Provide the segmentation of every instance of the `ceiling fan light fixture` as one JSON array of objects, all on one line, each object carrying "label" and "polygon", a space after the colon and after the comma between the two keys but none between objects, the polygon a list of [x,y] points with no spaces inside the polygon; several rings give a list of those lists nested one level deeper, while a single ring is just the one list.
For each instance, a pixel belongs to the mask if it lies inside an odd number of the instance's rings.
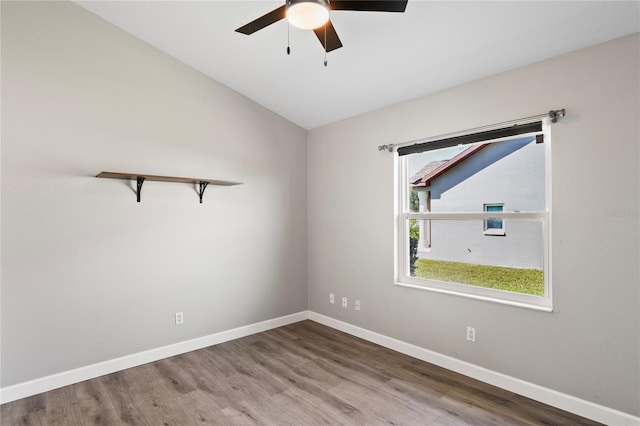
[{"label": "ceiling fan light fixture", "polygon": [[323,26],[329,19],[329,0],[288,0],[287,2],[286,15],[289,22],[296,27],[303,29],[314,29]]}]

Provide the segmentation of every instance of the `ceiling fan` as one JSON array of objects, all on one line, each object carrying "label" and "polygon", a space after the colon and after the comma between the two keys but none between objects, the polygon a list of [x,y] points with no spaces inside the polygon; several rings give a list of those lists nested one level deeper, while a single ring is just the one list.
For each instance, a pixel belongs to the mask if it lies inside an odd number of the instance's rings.
[{"label": "ceiling fan", "polygon": [[[378,1],[356,0],[347,1],[343,0],[287,0],[284,5],[235,30],[240,33],[249,35],[285,18],[294,26],[304,29],[312,29],[327,53],[343,46],[332,23],[329,18],[329,11],[360,11],[383,12],[405,12],[407,0],[396,0]],[[286,53],[290,53],[289,46]]]}]

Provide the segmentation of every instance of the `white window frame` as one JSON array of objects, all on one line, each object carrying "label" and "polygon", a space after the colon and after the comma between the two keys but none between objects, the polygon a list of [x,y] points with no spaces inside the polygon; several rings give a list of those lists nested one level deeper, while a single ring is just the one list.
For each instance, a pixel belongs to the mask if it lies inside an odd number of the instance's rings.
[{"label": "white window frame", "polygon": [[[484,235],[489,236],[506,236],[506,229],[504,220],[501,221],[501,228],[490,228],[487,226],[488,220],[493,219],[499,219],[496,217],[492,217],[489,219],[485,219],[483,222],[484,229],[483,230]],[[483,211],[494,214],[499,212],[493,212],[487,211],[487,207],[492,206],[498,206],[502,207],[501,213],[504,211],[504,203],[483,203]]]},{"label": "white window frame", "polygon": [[[530,135],[543,134],[545,150],[545,207],[544,211],[526,212],[461,212],[433,213],[429,212],[411,213],[409,209],[408,173],[407,156],[399,156],[395,153],[396,176],[395,213],[396,218],[395,285],[429,291],[442,293],[549,312],[553,311],[552,302],[551,265],[551,177],[551,139],[549,119],[542,119],[542,132],[533,133],[492,140],[494,142],[519,138]],[[409,269],[409,219],[424,220],[485,220],[491,218],[510,220],[529,220],[542,222],[544,295],[540,296],[506,291],[461,284],[411,277]]]}]

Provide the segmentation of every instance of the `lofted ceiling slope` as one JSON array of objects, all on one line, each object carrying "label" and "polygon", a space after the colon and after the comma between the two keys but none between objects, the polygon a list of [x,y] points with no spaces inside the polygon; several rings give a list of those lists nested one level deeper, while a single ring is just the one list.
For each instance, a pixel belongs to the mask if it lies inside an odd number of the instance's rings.
[{"label": "lofted ceiling slope", "polygon": [[345,47],[328,53],[328,67],[323,67],[324,51],[313,32],[290,27],[291,55],[287,55],[287,21],[278,22],[249,36],[237,33],[235,29],[283,4],[283,1],[80,1],[76,3],[128,32],[306,129],[311,129],[376,109],[630,34],[640,31],[640,1],[437,1],[409,0],[405,13],[334,11],[330,17]]}]

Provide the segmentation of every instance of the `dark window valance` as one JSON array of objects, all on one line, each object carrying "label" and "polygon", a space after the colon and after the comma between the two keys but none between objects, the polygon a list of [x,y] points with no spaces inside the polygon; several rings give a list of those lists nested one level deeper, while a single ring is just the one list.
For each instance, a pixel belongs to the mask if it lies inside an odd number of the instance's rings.
[{"label": "dark window valance", "polygon": [[533,133],[542,131],[542,122],[539,121],[531,123],[514,125],[508,127],[468,134],[441,139],[400,147],[396,150],[400,156],[456,146],[475,143],[524,134]]}]

